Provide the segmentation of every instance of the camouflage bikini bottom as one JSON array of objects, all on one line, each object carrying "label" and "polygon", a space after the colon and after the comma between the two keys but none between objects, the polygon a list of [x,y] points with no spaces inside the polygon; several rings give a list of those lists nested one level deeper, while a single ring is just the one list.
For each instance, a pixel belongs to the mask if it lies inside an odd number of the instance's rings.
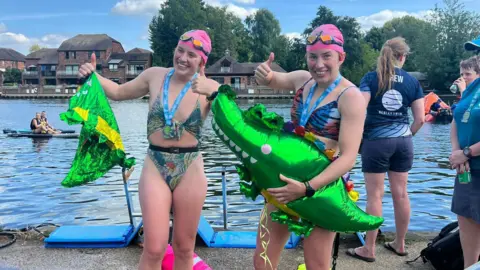
[{"label": "camouflage bikini bottom", "polygon": [[180,182],[180,181],[190,165],[198,156],[200,153],[198,147],[186,148],[178,148],[176,147],[166,148],[150,145],[148,151],[148,155],[155,165],[163,178],[170,187],[172,192]]}]

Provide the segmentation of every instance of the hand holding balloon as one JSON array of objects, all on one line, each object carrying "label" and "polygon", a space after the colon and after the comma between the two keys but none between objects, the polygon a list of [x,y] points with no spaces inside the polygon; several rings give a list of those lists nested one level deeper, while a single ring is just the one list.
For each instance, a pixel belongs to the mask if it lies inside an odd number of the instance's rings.
[{"label": "hand holding balloon", "polygon": [[277,201],[281,203],[286,204],[299,198],[305,196],[306,188],[305,184],[301,182],[286,177],[280,174],[280,180],[281,180],[288,184],[279,188],[272,188],[266,189],[270,194],[275,197]]}]

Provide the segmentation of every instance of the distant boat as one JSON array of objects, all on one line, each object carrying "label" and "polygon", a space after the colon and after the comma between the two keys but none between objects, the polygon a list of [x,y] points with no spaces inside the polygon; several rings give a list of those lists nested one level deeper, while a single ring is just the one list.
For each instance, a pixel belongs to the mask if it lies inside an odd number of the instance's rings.
[{"label": "distant boat", "polygon": [[440,97],[433,92],[430,92],[429,94],[424,97],[424,104],[425,122],[428,122],[442,124],[446,124],[451,123],[453,118],[453,114],[450,107],[445,102],[441,101],[440,104],[441,109],[439,111],[437,115],[433,115],[430,113],[430,109],[432,105],[440,99]]},{"label": "distant boat", "polygon": [[62,134],[63,133],[57,134],[39,134],[29,133],[31,134],[25,133],[11,133],[6,135],[8,136],[6,137],[12,137],[17,138],[21,137],[36,138],[78,138],[80,134],[76,133]]},{"label": "distant boat", "polygon": [[[3,133],[6,134],[30,134],[33,132],[29,129],[16,129],[18,130],[12,129],[3,129]],[[59,128],[59,131],[61,131],[62,134],[70,134],[75,133],[75,130],[61,130]]]}]

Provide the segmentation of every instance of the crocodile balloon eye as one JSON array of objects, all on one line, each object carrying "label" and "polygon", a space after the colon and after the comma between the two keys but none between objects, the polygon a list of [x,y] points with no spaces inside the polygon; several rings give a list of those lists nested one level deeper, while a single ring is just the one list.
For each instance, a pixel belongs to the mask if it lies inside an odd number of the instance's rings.
[{"label": "crocodile balloon eye", "polygon": [[272,149],[272,147],[268,144],[264,144],[263,146],[262,144],[261,150],[263,154],[267,155],[271,153]]}]

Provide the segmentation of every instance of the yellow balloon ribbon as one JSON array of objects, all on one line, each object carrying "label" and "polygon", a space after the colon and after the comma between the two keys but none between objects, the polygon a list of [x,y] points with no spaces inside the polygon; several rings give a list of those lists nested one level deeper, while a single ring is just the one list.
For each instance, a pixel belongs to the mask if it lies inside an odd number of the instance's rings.
[{"label": "yellow balloon ribbon", "polygon": [[[260,221],[260,235],[261,243],[263,250],[263,251],[260,255],[260,257],[264,259],[265,265],[267,265],[267,262],[270,267],[270,269],[273,269],[273,267],[268,255],[267,251],[270,240],[270,233],[267,227],[268,218],[267,213],[268,212],[267,207],[267,203],[265,203],[264,207],[261,214]],[[268,235],[268,239],[267,241],[263,238]]]}]

